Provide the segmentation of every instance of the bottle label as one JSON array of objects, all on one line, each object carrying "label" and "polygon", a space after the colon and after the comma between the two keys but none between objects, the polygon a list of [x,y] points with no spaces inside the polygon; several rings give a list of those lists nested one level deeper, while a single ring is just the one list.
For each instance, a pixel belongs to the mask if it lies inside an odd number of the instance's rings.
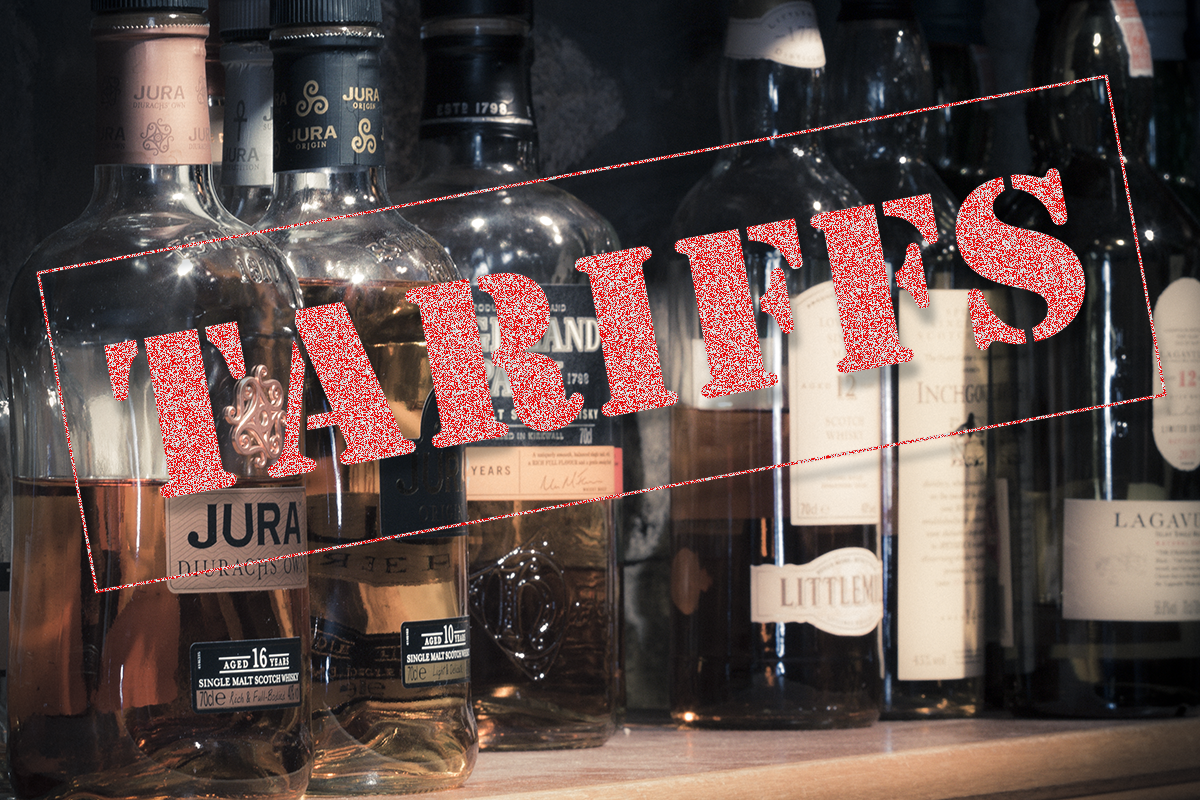
[{"label": "bottle label", "polygon": [[823,68],[826,60],[815,11],[810,2],[786,2],[772,9],[758,19],[730,19],[725,44],[725,56],[736,59],[766,59],[788,66],[809,69]]},{"label": "bottle label", "polygon": [[[1195,311],[1200,307],[1200,280],[1193,278],[1181,278],[1172,282],[1160,295],[1155,304],[1153,320],[1167,396],[1153,400],[1153,430],[1155,444],[1163,459],[1176,469],[1188,472],[1200,467],[1200,319]],[[1152,379],[1158,382],[1157,365]]]},{"label": "bottle label", "polygon": [[470,501],[499,500],[557,501],[601,497],[622,491],[619,423],[601,412],[608,386],[599,330],[589,285],[542,285],[551,308],[546,333],[530,351],[552,358],[560,368],[567,397],[579,392],[585,400],[577,419],[559,430],[542,432],[530,429],[516,417],[512,394],[505,371],[495,366],[491,358],[500,341],[500,329],[491,296],[478,290],[473,291],[492,402],[499,421],[509,425],[510,431],[504,438],[479,442],[467,448],[467,494]]},{"label": "bottle label", "polygon": [[439,537],[466,536],[465,448],[461,446],[434,447],[432,439],[441,429],[435,392],[430,392],[426,399],[421,416],[421,435],[415,442],[415,450],[410,454],[379,460],[379,522],[380,536],[385,537],[447,525],[462,526],[430,533],[404,537],[395,541],[399,545]]},{"label": "bottle label", "polygon": [[314,693],[327,695],[319,707],[334,708],[349,700],[366,698],[384,700],[404,696],[404,689],[408,688],[466,683],[469,679],[469,619],[465,617],[404,622],[399,633],[366,634],[332,620],[314,617],[313,670]]},{"label": "bottle label", "polygon": [[[881,404],[878,369],[841,374],[836,367],[845,352],[834,287],[831,281],[822,283],[792,298],[793,316],[797,326],[788,337],[790,446],[790,460],[819,457],[864,448],[877,448],[881,442]],[[877,450],[792,466],[789,472],[792,525],[874,525],[879,523],[881,486],[880,455]]]},{"label": "bottle label", "polygon": [[221,53],[226,79],[221,180],[223,184],[235,186],[271,186],[273,181],[273,76],[270,50],[265,41],[223,44]]},{"label": "bottle label", "polygon": [[[983,432],[902,445],[898,451],[897,589],[898,593],[898,679],[903,680],[950,680],[983,675],[984,637],[982,606],[984,594],[987,456]],[[898,438],[902,441],[984,426],[987,419],[988,379],[987,356],[976,347],[969,315],[967,290],[932,290],[927,310],[910,303],[900,303],[899,328],[902,344],[913,349],[913,361],[899,365]]]},{"label": "bottle label", "polygon": [[204,38],[207,27],[202,25],[173,26],[194,35],[163,36],[151,39],[128,40],[101,38],[97,40],[97,137],[96,164],[211,164],[208,99],[204,67]]},{"label": "bottle label", "polygon": [[1110,501],[1066,499],[1064,507],[1063,546],[1063,615],[1065,619],[1152,622],[1200,621],[1200,501]]},{"label": "bottle label", "polygon": [[301,659],[302,648],[300,637],[195,643],[190,647],[190,666],[192,706],[195,713],[216,713],[299,707],[304,698],[301,677],[304,666]]},{"label": "bottle label", "polygon": [[831,551],[804,565],[760,565],[751,567],[751,621],[755,623],[808,623],[825,632],[841,636],[861,636],[871,633],[882,619],[883,611],[882,563],[876,554],[864,548],[851,547]]},{"label": "bottle label", "polygon": [[[181,574],[186,576],[167,581],[169,590],[176,594],[287,589],[307,587],[306,558],[286,557],[307,552],[306,501],[303,487],[265,487],[261,488],[234,488],[169,498],[165,502],[167,563],[171,574]],[[200,575],[186,575],[211,569],[218,571]],[[244,565],[262,559],[274,559],[265,563]]]},{"label": "bottle label", "polygon": [[384,163],[382,105],[380,101],[380,71],[378,49],[360,46],[341,49],[317,50],[299,46],[277,49],[275,58],[274,137],[275,171],[306,170],[347,165],[379,166]]},{"label": "bottle label", "polygon": [[1129,58],[1129,77],[1153,77],[1153,63],[1150,45],[1145,28],[1140,17],[1136,0],[1111,0],[1111,6],[1116,17]]}]

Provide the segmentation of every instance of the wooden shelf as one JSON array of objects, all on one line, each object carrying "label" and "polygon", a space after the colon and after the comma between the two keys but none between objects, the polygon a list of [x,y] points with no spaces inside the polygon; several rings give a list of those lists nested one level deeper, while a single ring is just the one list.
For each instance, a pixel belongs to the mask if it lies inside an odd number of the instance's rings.
[{"label": "wooden shelf", "polygon": [[1200,797],[1200,718],[1145,722],[1111,722],[975,719],[928,722],[889,722],[858,730],[807,732],[765,731],[680,731],[665,726],[629,725],[600,749],[550,752],[482,753],[472,776],[463,787],[440,795],[451,800],[474,798],[586,798],[593,800],[642,798],[735,799],[783,798],[872,800],[964,798],[1140,800],[1177,800]]}]

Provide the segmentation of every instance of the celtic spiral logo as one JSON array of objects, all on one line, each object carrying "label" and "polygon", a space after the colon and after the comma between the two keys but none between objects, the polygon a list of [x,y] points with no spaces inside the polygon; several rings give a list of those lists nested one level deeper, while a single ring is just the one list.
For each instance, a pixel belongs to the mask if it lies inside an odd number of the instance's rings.
[{"label": "celtic spiral logo", "polygon": [[359,135],[352,138],[351,145],[353,151],[360,154],[364,152],[370,153],[374,153],[377,147],[375,135],[370,133],[371,127],[369,119],[363,117],[358,124],[358,131]]},{"label": "celtic spiral logo", "polygon": [[143,142],[143,148],[154,153],[155,155],[159,155],[167,151],[173,138],[171,127],[163,119],[148,123],[146,130],[141,135]]},{"label": "celtic spiral logo", "polygon": [[328,109],[328,103],[325,97],[319,94],[319,84],[314,80],[309,80],[302,89],[303,97],[297,103],[295,109],[297,116],[306,116],[311,112],[320,115],[325,114]]}]

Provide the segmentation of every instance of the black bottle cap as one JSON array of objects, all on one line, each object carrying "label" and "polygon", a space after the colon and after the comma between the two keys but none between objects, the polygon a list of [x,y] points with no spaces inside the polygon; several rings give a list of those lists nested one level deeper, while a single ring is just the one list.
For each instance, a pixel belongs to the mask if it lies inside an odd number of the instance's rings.
[{"label": "black bottle cap", "polygon": [[226,40],[249,39],[265,39],[269,33],[270,23],[270,0],[219,0],[219,28],[221,36]]},{"label": "black bottle cap", "polygon": [[286,25],[369,25],[378,26],[382,24],[381,0],[270,0],[270,22],[271,26]]},{"label": "black bottle cap", "polygon": [[973,0],[916,0],[915,5],[922,29],[930,43],[961,44],[972,44],[981,45],[986,43],[983,28],[984,5]]},{"label": "black bottle cap", "polygon": [[422,20],[426,21],[439,18],[452,17],[509,17],[532,21],[533,11],[532,0],[420,0],[420,15]]},{"label": "black bottle cap", "polygon": [[91,8],[94,13],[129,11],[151,11],[156,10],[201,13],[208,11],[208,0],[92,0]]},{"label": "black bottle cap", "polygon": [[838,16],[838,21],[873,20],[884,19],[911,20],[916,18],[912,0],[842,0]]}]

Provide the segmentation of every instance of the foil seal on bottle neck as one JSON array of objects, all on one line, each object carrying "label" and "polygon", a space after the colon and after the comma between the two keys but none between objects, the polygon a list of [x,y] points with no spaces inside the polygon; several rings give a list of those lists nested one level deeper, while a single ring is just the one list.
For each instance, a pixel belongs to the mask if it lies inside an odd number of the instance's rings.
[{"label": "foil seal on bottle neck", "polygon": [[816,13],[811,2],[803,1],[782,3],[759,0],[738,0],[732,7],[725,42],[725,57],[738,60],[762,59],[793,67],[807,69],[818,69],[825,66],[826,57],[818,26]]}]

